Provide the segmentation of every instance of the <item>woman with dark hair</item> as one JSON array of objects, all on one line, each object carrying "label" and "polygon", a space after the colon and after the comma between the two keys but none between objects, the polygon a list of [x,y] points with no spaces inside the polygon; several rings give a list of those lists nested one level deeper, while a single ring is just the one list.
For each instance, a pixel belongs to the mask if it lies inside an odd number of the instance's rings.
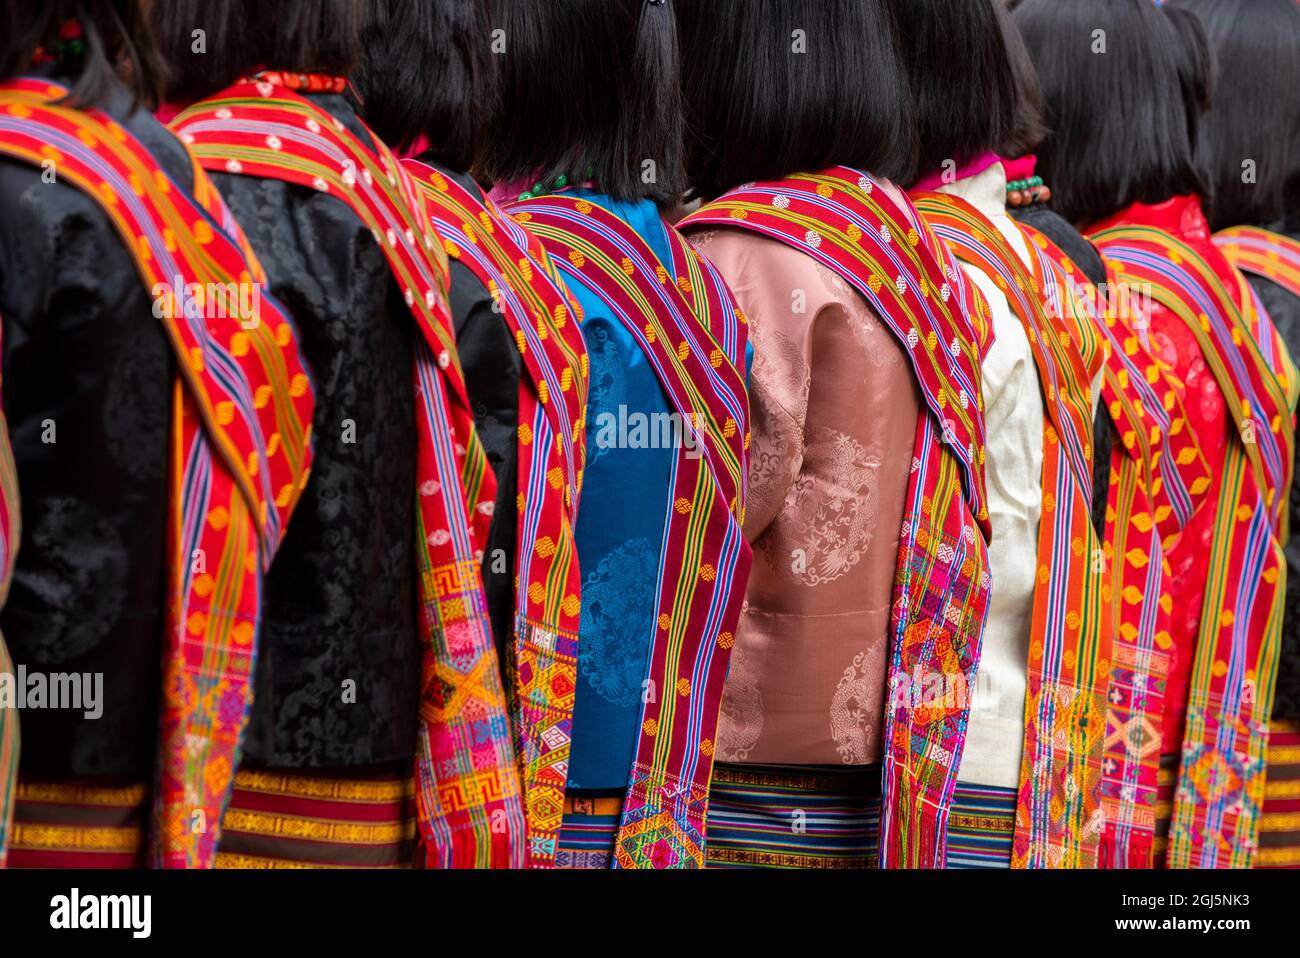
[{"label": "woman with dark hair", "polygon": [[[1007,205],[1009,214],[1017,221],[1048,240],[1046,245],[1035,239],[1064,268],[1072,272],[1077,266],[1079,291],[1096,302],[1097,291],[1105,286],[1107,277],[1105,266],[1098,252],[1076,229],[1049,206],[1052,195],[1050,186],[1037,173],[1037,156],[1033,153],[1049,134],[1043,118],[1042,96],[1033,62],[1015,23],[1005,8],[999,5],[997,10],[1015,86],[1015,120],[1011,137],[1000,149],[1002,165],[1007,179]],[[1107,402],[1097,403],[1094,425],[1094,460],[1092,514],[1094,526],[1101,535],[1105,526],[1114,429]]]},{"label": "woman with dark hair", "polygon": [[487,0],[370,0],[356,88],[368,125],[399,150],[419,149],[419,156],[402,162],[424,195],[450,261],[450,304],[475,423],[497,478],[497,494],[482,568],[499,656],[506,669],[527,808],[528,865],[542,868],[554,863],[570,749],[581,585],[573,535],[578,498],[564,490],[579,488],[586,452],[586,432],[580,425],[586,410],[588,358],[576,307],[539,242],[486,198],[468,172],[476,162],[491,82]]},{"label": "woman with dark hair", "polygon": [[[218,866],[436,864],[444,867],[520,865],[524,858],[524,817],[509,723],[480,571],[496,485],[474,425],[446,300],[448,266],[421,195],[387,147],[363,124],[345,93],[348,73],[360,62],[364,9],[362,0],[308,0],[288,6],[252,0],[180,0],[155,6],[159,38],[173,74],[172,100],[192,100],[171,124],[213,177],[265,262],[272,289],[294,310],[319,391],[315,420],[316,466],[278,560],[263,585],[265,605],[251,712],[229,808],[220,824]],[[203,30],[208,54],[194,57],[190,43]],[[340,820],[372,838],[358,844]]]},{"label": "woman with dark hair", "polygon": [[[500,50],[499,99],[481,165],[510,214],[538,237],[576,298],[590,362],[590,393],[582,419],[589,441],[582,486],[564,492],[582,500],[574,537],[582,570],[581,616],[572,749],[557,863],[563,866],[642,868],[703,866],[704,830],[719,703],[752,556],[741,530],[748,414],[744,383],[748,330],[720,276],[663,218],[683,195],[683,141],[674,14],[667,0],[567,0],[541,5],[524,0],[497,0],[491,27]],[[558,582],[533,581],[529,593],[578,608],[577,595],[558,595]]]},{"label": "woman with dark hair", "polygon": [[948,826],[949,864],[956,867],[1089,867],[1096,862],[1099,772],[1112,631],[1101,545],[1090,515],[1094,410],[1100,385],[1101,357],[1097,333],[1051,259],[1007,214],[1008,183],[998,155],[1022,135],[1015,74],[994,0],[908,0],[896,4],[913,94],[918,104],[922,176],[910,190],[919,211],[954,252],[991,311],[996,342],[982,366],[989,441],[986,460],[990,497],[992,595],[966,741],[957,775],[957,794]]},{"label": "woman with dark hair", "polygon": [[[756,348],[750,392],[754,419],[744,532],[757,554],[722,702],[709,814],[708,861],[714,867],[931,867],[943,861],[944,829],[967,708],[951,694],[972,682],[988,596],[979,363],[983,347],[964,287],[894,180],[908,178],[914,144],[910,102],[889,5],[883,0],[689,0],[678,5],[687,113],[694,136],[687,150],[687,173],[704,206],[681,224],[735,292]],[[938,704],[907,684],[922,674],[943,681]],[[907,590],[895,604],[895,582]]]},{"label": "woman with dark hair", "polygon": [[[1179,0],[1173,7],[1194,13],[1202,21],[1219,66],[1213,106],[1202,119],[1198,154],[1213,193],[1207,213],[1218,247],[1246,278],[1294,358],[1300,355],[1300,7],[1292,0],[1262,0],[1251,5],[1246,17],[1238,4],[1216,0]],[[1300,828],[1295,825],[1294,800],[1273,796],[1286,786],[1271,784],[1300,778],[1300,681],[1300,487],[1293,483],[1289,499],[1290,537],[1286,542],[1287,574],[1283,635],[1269,736],[1269,759],[1258,865],[1300,868]]]},{"label": "woman with dark hair", "polygon": [[[1108,726],[1125,732],[1106,738],[1099,798],[1107,822],[1098,853],[1102,867],[1149,867],[1151,851],[1150,814],[1143,801],[1155,795],[1159,753],[1148,716],[1160,714],[1166,658],[1158,649],[1169,631],[1173,597],[1164,556],[1164,542],[1179,535],[1190,516],[1186,484],[1208,483],[1208,472],[1187,422],[1174,384],[1129,322],[1128,311],[1109,301],[1108,273],[1099,253],[1073,226],[1047,206],[1051,189],[1033,174],[1036,158],[1032,153],[1046,136],[1036,70],[1015,21],[1003,12],[1002,25],[1017,82],[1021,127],[1036,133],[1020,139],[1004,166],[1021,181],[1008,184],[1012,212],[1036,244],[1057,264],[1085,302],[1092,325],[1108,343],[1101,399],[1095,417],[1092,511],[1110,572],[1109,606],[1115,631],[1107,712]],[[1129,599],[1137,594],[1147,597],[1139,603]]]},{"label": "woman with dark hair", "polygon": [[[0,619],[17,667],[0,712],[0,859],[5,852],[5,807],[12,778],[13,679],[24,711],[10,865],[49,867],[208,866],[214,853],[211,831],[225,800],[213,787],[222,768],[234,761],[262,605],[261,578],[276,553],[311,460],[312,393],[291,320],[266,288],[260,265],[210,182],[175,137],[151,117],[159,69],[139,2],[53,0],[34,13],[29,5],[7,4],[0,13],[0,315],[3,319],[4,404],[14,453],[0,440],[1,578],[13,580]],[[46,697],[69,676],[89,683],[75,704]],[[15,560],[20,517],[25,539]]]},{"label": "woman with dark hair", "polygon": [[[1116,289],[1131,291],[1141,310],[1128,321],[1169,370],[1204,462],[1188,459],[1196,472],[1208,466],[1209,481],[1180,467],[1192,514],[1180,537],[1166,544],[1173,605],[1169,635],[1152,661],[1152,672],[1164,672],[1163,701],[1134,705],[1136,719],[1159,728],[1162,754],[1157,789],[1136,788],[1133,847],[1147,861],[1178,867],[1245,866],[1255,858],[1267,722],[1280,637],[1287,491],[1291,482],[1296,372],[1268,320],[1243,293],[1247,286],[1211,241],[1200,198],[1207,191],[1195,157],[1200,106],[1213,88],[1213,69],[1198,22],[1187,12],[1162,10],[1143,0],[1080,0],[1072,4],[1022,0],[1014,12],[1038,68],[1053,134],[1041,152],[1057,210],[1085,231],[1108,259]],[[1172,821],[1157,813],[1164,801],[1172,803]]]}]

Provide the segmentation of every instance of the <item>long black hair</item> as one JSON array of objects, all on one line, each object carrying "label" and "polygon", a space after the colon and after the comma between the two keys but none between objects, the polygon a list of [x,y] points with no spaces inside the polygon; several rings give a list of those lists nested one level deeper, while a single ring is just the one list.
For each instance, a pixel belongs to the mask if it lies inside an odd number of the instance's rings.
[{"label": "long black hair", "polygon": [[502,183],[525,178],[550,183],[560,176],[595,180],[601,190],[622,201],[650,199],[663,206],[678,202],[684,190],[682,117],[677,37],[672,0],[495,0],[491,26],[499,93],[487,130],[481,169],[488,178]]},{"label": "long black hair", "polygon": [[683,88],[688,118],[687,169],[693,194],[709,198],[739,184],[845,165],[904,182],[912,172],[915,145],[914,118],[889,0],[677,0],[677,14],[682,46]]},{"label": "long black hair", "polygon": [[402,153],[426,136],[435,159],[458,171],[469,171],[477,159],[484,116],[491,101],[490,34],[487,0],[367,0],[362,61],[352,80],[366,121],[381,139]]},{"label": "long black hair", "polygon": [[1096,222],[1135,202],[1157,203],[1179,195],[1207,193],[1195,159],[1195,116],[1213,84],[1204,64],[1198,66],[1188,22],[1180,24],[1148,0],[1020,0],[1011,7],[1038,72],[1051,134],[1039,147],[1039,169],[1053,189],[1053,207],[1076,226]]},{"label": "long black hair", "polygon": [[916,112],[919,142],[917,172],[925,175],[944,168],[946,164],[959,166],[988,152],[1002,152],[1015,139],[1019,117],[1016,80],[994,0],[895,0],[895,9]]},{"label": "long black hair", "polygon": [[294,0],[288,4],[269,0],[154,0],[151,16],[158,44],[169,70],[168,99],[183,103],[205,98],[260,68],[287,72],[349,75],[360,59],[364,0]]},{"label": "long black hair", "polygon": [[1219,65],[1212,108],[1201,120],[1198,156],[1214,191],[1207,211],[1214,229],[1245,224],[1271,225],[1289,216],[1300,217],[1300,8],[1294,0],[1254,0],[1245,11],[1236,0],[1177,0],[1173,7],[1195,14],[1202,24]]},{"label": "long black hair", "polygon": [[1033,152],[1049,134],[1044,118],[1044,103],[1036,69],[1019,28],[1007,10],[999,4],[995,4],[1015,85],[1015,119],[1011,135],[996,151],[1005,158],[1017,158]]},{"label": "long black hair", "polygon": [[119,83],[125,82],[135,98],[151,108],[157,104],[163,71],[139,0],[43,0],[39,4],[8,2],[0,4],[0,79],[11,79],[31,71],[38,48],[53,56],[58,56],[62,27],[73,19],[80,25],[79,52],[60,57],[77,76],[71,92],[73,102],[86,105],[99,105]]}]

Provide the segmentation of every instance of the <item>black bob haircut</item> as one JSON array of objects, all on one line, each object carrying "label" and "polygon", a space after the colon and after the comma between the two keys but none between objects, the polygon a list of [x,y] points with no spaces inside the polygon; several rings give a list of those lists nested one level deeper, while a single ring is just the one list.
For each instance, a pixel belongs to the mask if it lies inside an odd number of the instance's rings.
[{"label": "black bob haircut", "polygon": [[963,164],[990,151],[1000,153],[1016,140],[1018,118],[1017,86],[995,0],[893,0],[917,116],[918,142],[918,175],[935,173],[948,163]]},{"label": "black bob haircut", "polygon": [[490,35],[487,0],[367,0],[362,60],[352,82],[365,120],[382,140],[399,152],[407,152],[422,136],[427,138],[433,158],[459,172],[469,171],[478,159],[483,118],[490,102]]},{"label": "black bob haircut", "polygon": [[[297,73],[350,74],[360,59],[363,0],[295,0],[281,3],[274,0],[154,0],[151,15],[158,44],[169,70],[168,99],[185,104],[213,94],[260,69]],[[198,52],[198,43],[203,42],[203,52]]]},{"label": "black bob haircut", "polygon": [[1176,22],[1149,0],[1019,0],[1011,9],[1037,67],[1051,134],[1039,148],[1039,171],[1052,188],[1054,209],[1077,227],[1095,223],[1136,202],[1157,203],[1186,194],[1206,195],[1206,185],[1195,161],[1195,116],[1212,85],[1212,76],[1197,60],[1197,51],[1190,49],[1192,24]]},{"label": "black bob haircut", "polygon": [[487,126],[481,169],[486,177],[499,183],[519,180],[551,182],[557,177],[593,179],[600,190],[623,202],[651,199],[662,207],[678,203],[684,191],[682,117],[677,37],[671,0],[496,0],[492,23],[498,93],[494,117]]},{"label": "black bob haircut", "polygon": [[841,164],[904,183],[913,173],[914,129],[910,95],[900,57],[889,0],[678,0],[677,11],[682,47],[683,88],[688,118],[687,169],[693,195],[709,199],[744,182],[771,180]]},{"label": "black bob haircut", "polygon": [[1018,27],[1008,11],[998,3],[997,11],[1015,84],[1015,119],[1011,136],[997,151],[1003,158],[1014,159],[1032,153],[1047,136],[1049,132],[1044,120],[1044,107],[1042,93],[1035,66]]},{"label": "black bob haircut", "polygon": [[78,75],[71,92],[71,102],[89,106],[102,105],[113,89],[124,82],[136,100],[153,109],[161,93],[162,69],[140,0],[43,0],[39,3],[25,3],[8,0],[0,4],[0,80],[12,79],[31,71],[38,47],[53,55],[58,50],[62,26],[71,19],[80,25],[83,54],[66,58],[68,68]]},{"label": "black bob haircut", "polygon": [[1207,212],[1215,230],[1238,225],[1274,225],[1288,216],[1300,216],[1300,8],[1294,0],[1254,0],[1245,11],[1237,0],[1178,0],[1176,8],[1195,14],[1202,23],[1219,65],[1212,109],[1201,120],[1198,156],[1214,192]]}]

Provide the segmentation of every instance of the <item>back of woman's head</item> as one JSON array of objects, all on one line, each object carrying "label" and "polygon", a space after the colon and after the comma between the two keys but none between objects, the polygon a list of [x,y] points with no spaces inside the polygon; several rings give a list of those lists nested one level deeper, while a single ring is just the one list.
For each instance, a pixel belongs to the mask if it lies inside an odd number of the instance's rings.
[{"label": "back of woman's head", "polygon": [[[44,0],[40,3],[0,3],[0,80],[11,79],[32,71],[39,50],[59,61],[60,73],[76,74],[71,97],[76,104],[101,105],[112,90],[124,81],[137,99],[151,107],[156,105],[163,77],[161,65],[142,5],[138,0]],[[64,38],[65,25],[75,21],[79,32]]]},{"label": "back of woman's head", "polygon": [[288,4],[271,0],[153,0],[151,17],[159,48],[170,72],[166,98],[179,103],[191,102],[212,95],[250,74],[262,69],[293,73],[350,74],[360,59],[364,0],[294,0]]},{"label": "back of woman's head", "polygon": [[1096,222],[1136,202],[1156,203],[1184,194],[1203,194],[1207,191],[1195,159],[1195,120],[1201,97],[1207,96],[1212,80],[1197,72],[1185,28],[1148,0],[1018,0],[1011,9],[1038,72],[1050,134],[1039,148],[1040,170],[1053,189],[1053,207],[1076,225]]},{"label": "back of woman's head", "polygon": [[1016,136],[1018,121],[1017,84],[994,0],[893,0],[916,113],[919,142],[917,172],[922,175],[964,164],[989,152],[1002,153]]},{"label": "back of woman's head", "polygon": [[498,91],[494,114],[487,124],[481,170],[496,182],[594,179],[599,189],[622,201],[652,200],[664,206],[678,202],[684,192],[683,135],[677,36],[671,0],[495,0],[491,23],[491,49],[495,57]]},{"label": "back of woman's head", "polygon": [[477,160],[484,117],[491,101],[490,44],[487,0],[367,0],[361,63],[353,78],[365,120],[381,139],[403,153],[423,137],[437,160],[459,171],[469,170]]},{"label": "back of woman's head", "polygon": [[888,0],[677,0],[677,13],[682,45],[682,75],[688,122],[687,169],[693,192],[709,198],[744,182],[770,180],[844,164],[888,179],[907,180],[913,164],[914,136],[911,102]]},{"label": "back of woman's head", "polygon": [[1290,216],[1300,216],[1300,6],[1293,0],[1254,0],[1245,11],[1238,0],[1171,0],[1169,7],[1196,15],[1202,25],[1218,65],[1212,107],[1200,120],[1199,159],[1213,189],[1209,213],[1215,229],[1242,224],[1269,225]]},{"label": "back of woman's head", "polygon": [[1016,158],[1032,153],[1047,136],[1049,132],[1043,118],[1044,103],[1036,69],[1019,29],[1009,12],[998,3],[997,12],[1015,85],[1015,120],[1011,136],[997,151],[1003,157]]}]

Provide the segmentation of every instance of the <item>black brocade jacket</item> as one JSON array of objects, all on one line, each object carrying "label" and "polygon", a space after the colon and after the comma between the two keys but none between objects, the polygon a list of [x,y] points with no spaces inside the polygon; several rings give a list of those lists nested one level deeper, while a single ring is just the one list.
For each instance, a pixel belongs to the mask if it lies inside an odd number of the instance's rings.
[{"label": "black brocade jacket", "polygon": [[[1293,482],[1289,499],[1291,537],[1284,548],[1288,567],[1283,628],[1283,644],[1276,688],[1273,718],[1300,722],[1300,482]],[[1294,359],[1300,362],[1300,299],[1264,277],[1247,274],[1248,280],[1260,298]],[[1300,223],[1294,220],[1268,227],[1273,231],[1300,241]],[[1300,472],[1300,449],[1298,447],[1296,468]]]},{"label": "black brocade jacket", "polygon": [[[1103,287],[1107,281],[1106,268],[1098,251],[1069,222],[1047,207],[1035,204],[1034,206],[1010,209],[1011,215],[1020,222],[1041,232],[1064,252],[1094,285]],[[1104,538],[1105,518],[1109,487],[1110,466],[1115,432],[1114,425],[1105,403],[1098,404],[1094,425],[1094,483],[1091,513],[1094,529]]]},{"label": "black brocade jacket", "polygon": [[[154,765],[165,615],[168,458],[175,370],[171,348],[134,261],[100,206],[71,184],[42,182],[40,169],[0,157],[0,319],[3,323],[3,395],[18,471],[24,529],[11,592],[0,623],[16,665],[32,672],[103,673],[101,716],[87,720],[82,709],[25,709],[21,715],[21,774],[26,778],[91,778],[129,782],[147,780]],[[180,143],[147,112],[133,111],[128,93],[119,87],[102,107],[149,150],[161,168],[187,191],[193,187],[190,160]]]},{"label": "black brocade jacket", "polygon": [[[214,173],[215,180],[265,268],[274,293],[295,317],[317,391],[314,470],[266,583],[253,711],[245,742],[246,763],[255,767],[338,769],[409,764],[415,752],[422,653],[415,512],[416,430],[412,375],[414,323],[384,256],[370,232],[342,200],[280,181]],[[520,362],[512,338],[487,289],[462,265],[452,262],[450,297],[458,344],[478,428],[499,482],[499,495],[484,565],[491,617],[498,641],[510,634],[513,605],[515,446]],[[347,98],[316,94],[316,103],[372,145]],[[469,178],[443,171],[476,190]]]},{"label": "black brocade jacket", "polygon": [[[251,767],[352,769],[408,762],[414,754],[422,654],[418,623],[419,588],[416,549],[416,433],[413,378],[413,321],[383,253],[363,222],[341,199],[283,181],[217,172],[211,174],[265,269],[272,292],[293,316],[316,390],[313,470],[280,550],[265,581],[252,713],[245,737],[244,760]],[[316,95],[310,97],[370,146],[370,139],[344,96]]]}]

